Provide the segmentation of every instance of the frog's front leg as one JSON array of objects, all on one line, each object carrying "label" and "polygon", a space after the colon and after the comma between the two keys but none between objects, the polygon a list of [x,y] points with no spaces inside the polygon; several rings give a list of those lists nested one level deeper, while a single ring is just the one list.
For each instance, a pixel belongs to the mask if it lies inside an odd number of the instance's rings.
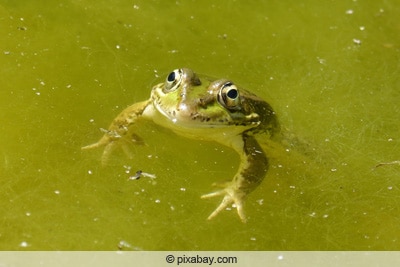
[{"label": "frog's front leg", "polygon": [[[145,115],[150,112],[153,107],[150,103],[150,99],[142,102],[136,103],[128,107],[119,114],[113,121],[107,130],[101,129],[104,134],[102,138],[97,142],[93,144],[86,146],[82,147],[82,151],[83,150],[91,149],[100,147],[105,146],[102,156],[102,164],[106,163],[111,153],[117,145],[122,147],[125,152],[127,152],[126,142],[127,142],[126,136],[130,128],[137,120]],[[133,141],[141,141],[140,137],[134,134],[133,133],[132,138]]]},{"label": "frog's front leg", "polygon": [[268,160],[262,149],[254,137],[244,134],[242,136],[238,136],[236,140],[233,140],[233,145],[235,149],[240,155],[241,162],[238,171],[234,177],[233,180],[223,185],[223,189],[209,194],[203,195],[202,198],[209,198],[217,196],[224,196],[224,197],[221,203],[211,214],[208,218],[209,220],[213,218],[217,215],[229,205],[234,203],[235,205],[239,216],[242,222],[246,222],[246,217],[244,213],[243,206],[245,200],[248,194],[256,188],[262,181],[268,169]]}]

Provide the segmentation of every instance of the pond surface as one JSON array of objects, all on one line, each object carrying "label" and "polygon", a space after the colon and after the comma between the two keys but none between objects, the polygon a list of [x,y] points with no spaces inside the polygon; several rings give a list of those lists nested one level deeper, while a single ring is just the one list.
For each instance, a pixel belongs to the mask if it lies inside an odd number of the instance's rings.
[{"label": "pond surface", "polygon": [[[400,250],[400,165],[393,164],[374,168],[379,163],[400,160],[400,133],[399,128],[400,78],[400,7],[396,0],[376,1],[293,1],[112,1],[12,1],[2,0],[0,4],[0,80],[0,117],[1,121],[0,144],[0,250],[351,250]],[[147,145],[133,147],[134,159],[129,159],[122,153],[115,153],[108,166],[102,167],[100,162],[101,150],[81,151],[80,147],[97,141],[114,117],[126,106],[148,98],[152,86],[172,70],[180,67],[187,67],[210,76],[229,78],[268,101],[274,108],[283,126],[306,144],[286,153],[274,147],[266,147],[271,157],[271,168],[261,186],[250,195],[246,203],[247,224],[240,223],[234,208],[223,212],[210,222],[205,219],[219,203],[219,199],[201,200],[200,196],[213,190],[211,183],[231,178],[239,164],[238,156],[230,149],[211,142],[201,142],[178,137],[169,131],[149,124],[140,129]],[[138,170],[155,175],[155,180],[145,176],[138,180],[128,180]]]}]

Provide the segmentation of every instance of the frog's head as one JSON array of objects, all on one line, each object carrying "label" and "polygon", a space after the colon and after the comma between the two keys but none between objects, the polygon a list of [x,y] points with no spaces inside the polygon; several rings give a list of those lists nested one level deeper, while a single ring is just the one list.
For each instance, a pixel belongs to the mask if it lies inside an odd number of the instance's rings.
[{"label": "frog's head", "polygon": [[233,125],[249,126],[248,128],[256,127],[259,123],[259,116],[248,102],[250,98],[242,96],[236,85],[231,81],[224,79],[215,79],[205,76],[200,76],[189,69],[183,68],[172,71],[166,78],[165,82],[155,85],[152,90],[151,97],[154,106],[160,113],[174,123],[184,126],[207,127],[215,127]]}]

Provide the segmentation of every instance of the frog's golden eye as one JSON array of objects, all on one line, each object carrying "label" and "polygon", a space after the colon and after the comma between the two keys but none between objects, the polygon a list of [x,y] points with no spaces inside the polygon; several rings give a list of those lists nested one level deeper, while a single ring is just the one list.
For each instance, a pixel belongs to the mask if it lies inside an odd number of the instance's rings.
[{"label": "frog's golden eye", "polygon": [[236,86],[231,82],[226,82],[221,88],[218,94],[218,101],[225,107],[229,109],[235,110],[240,109],[240,99],[239,92]]},{"label": "frog's golden eye", "polygon": [[166,92],[170,92],[176,90],[179,86],[182,80],[182,75],[183,77],[182,71],[181,69],[177,69],[173,71],[167,76],[165,84],[165,90]]}]

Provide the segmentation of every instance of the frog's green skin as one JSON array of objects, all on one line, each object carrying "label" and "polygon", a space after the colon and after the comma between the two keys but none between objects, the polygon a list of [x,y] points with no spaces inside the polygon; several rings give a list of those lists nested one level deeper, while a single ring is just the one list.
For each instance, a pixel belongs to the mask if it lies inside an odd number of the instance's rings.
[{"label": "frog's green skin", "polygon": [[101,162],[105,163],[114,147],[118,145],[124,145],[128,131],[133,133],[138,119],[146,119],[171,130],[178,134],[192,139],[214,141],[232,148],[240,155],[240,166],[232,181],[223,184],[222,189],[202,196],[202,198],[208,198],[216,196],[223,196],[222,202],[207,219],[211,219],[231,204],[235,204],[239,216],[242,221],[246,221],[243,209],[243,203],[248,194],[256,188],[262,181],[268,169],[268,159],[254,136],[255,133],[265,134],[269,138],[279,131],[279,126],[275,113],[269,104],[256,96],[242,89],[238,89],[231,81],[224,79],[215,79],[199,76],[189,69],[177,69],[170,73],[165,82],[156,85],[152,88],[150,99],[142,102],[136,103],[122,111],[114,120],[102,138],[97,143],[81,148],[88,149],[105,146]]}]

